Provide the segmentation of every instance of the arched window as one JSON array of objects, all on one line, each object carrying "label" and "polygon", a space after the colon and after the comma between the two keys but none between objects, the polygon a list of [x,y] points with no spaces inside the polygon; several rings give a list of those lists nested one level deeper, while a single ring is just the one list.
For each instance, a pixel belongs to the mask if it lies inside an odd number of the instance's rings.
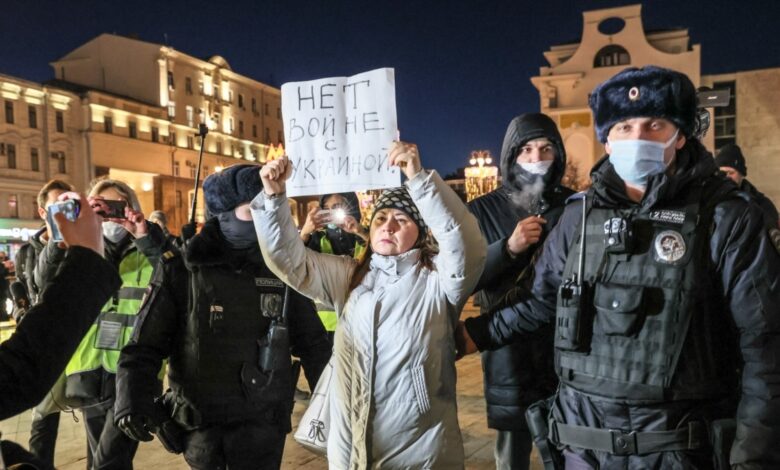
[{"label": "arched window", "polygon": [[594,67],[605,67],[622,65],[626,65],[630,64],[630,55],[626,49],[617,45],[608,45],[601,49],[596,55],[594,62]]}]

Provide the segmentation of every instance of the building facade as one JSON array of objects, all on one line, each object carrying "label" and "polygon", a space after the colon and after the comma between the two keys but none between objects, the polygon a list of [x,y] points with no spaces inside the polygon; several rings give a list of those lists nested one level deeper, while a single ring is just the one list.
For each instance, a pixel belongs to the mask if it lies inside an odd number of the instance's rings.
[{"label": "building facade", "polygon": [[725,144],[734,143],[740,146],[746,159],[749,180],[780,208],[780,137],[780,67],[727,74],[702,76],[702,85],[718,89],[728,89],[732,90],[730,106],[723,108],[716,108],[712,118],[712,131],[716,151]]},{"label": "building facade", "polygon": [[531,82],[539,90],[541,111],[551,116],[557,123],[563,139],[569,161],[575,173],[578,185],[586,184],[591,166],[604,154],[603,146],[596,137],[594,122],[588,103],[589,94],[599,84],[627,67],[639,67],[647,65],[660,65],[687,74],[698,88],[701,82],[700,71],[701,53],[699,45],[691,45],[687,29],[646,32],[642,23],[640,4],[621,7],[584,12],[582,37],[580,42],[554,46],[543,54],[550,65],[540,68],[540,75],[531,78]]},{"label": "building facade", "polygon": [[43,225],[37,213],[37,194],[43,185],[52,178],[62,179],[78,187],[85,185],[89,177],[89,169],[82,157],[80,131],[83,118],[80,97],[67,91],[0,74],[0,158],[0,251],[13,252]]},{"label": "building facade", "polygon": [[[70,90],[80,96],[84,115],[83,134],[84,156],[95,177],[105,175],[128,182],[138,193],[144,211],[161,210],[166,213],[170,227],[175,233],[187,221],[201,143],[197,127],[204,123],[209,129],[205,144],[201,178],[232,164],[264,161],[271,145],[283,144],[280,90],[233,72],[226,60],[218,55],[203,61],[167,46],[104,33],[51,63],[55,73],[52,85]],[[201,203],[197,215],[203,216]]]}]

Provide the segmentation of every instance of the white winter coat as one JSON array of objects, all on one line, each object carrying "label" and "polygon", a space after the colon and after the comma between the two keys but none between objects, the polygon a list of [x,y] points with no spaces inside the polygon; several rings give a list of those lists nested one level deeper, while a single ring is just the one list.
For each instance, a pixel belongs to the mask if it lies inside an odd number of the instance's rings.
[{"label": "white winter coat", "polygon": [[347,296],[348,287],[357,263],[350,257],[322,254],[305,248],[297,233],[286,198],[267,199],[262,192],[252,203],[253,217],[264,258],[273,272],[293,288],[318,302],[334,308],[339,315],[334,347],[334,380],[330,395],[331,428],[328,438],[328,460],[331,469],[456,469],[464,467],[464,454],[457,415],[454,331],[462,308],[480,277],[486,254],[486,245],[475,218],[435,171],[423,171],[405,184],[438,243],[440,252],[434,259],[436,270],[416,269],[420,251],[415,249],[398,256],[371,255],[370,269],[360,284]]}]

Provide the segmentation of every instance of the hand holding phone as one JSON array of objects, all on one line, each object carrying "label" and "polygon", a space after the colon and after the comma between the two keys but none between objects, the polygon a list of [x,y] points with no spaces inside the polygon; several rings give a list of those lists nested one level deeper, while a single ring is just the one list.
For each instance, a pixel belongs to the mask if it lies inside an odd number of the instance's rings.
[{"label": "hand holding phone", "polygon": [[47,208],[47,221],[51,230],[51,241],[56,242],[63,241],[63,237],[54,217],[55,214],[60,213],[68,220],[72,222],[77,220],[80,209],[80,205],[78,200],[74,199],[67,199],[69,200],[60,201],[50,204]]}]

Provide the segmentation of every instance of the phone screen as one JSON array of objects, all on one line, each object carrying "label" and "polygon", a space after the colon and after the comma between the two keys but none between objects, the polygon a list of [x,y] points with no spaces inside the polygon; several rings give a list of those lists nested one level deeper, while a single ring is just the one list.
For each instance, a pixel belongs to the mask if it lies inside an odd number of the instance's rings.
[{"label": "phone screen", "polygon": [[110,218],[125,219],[125,208],[127,207],[127,203],[122,200],[106,200],[108,199],[102,201],[108,206],[108,212],[101,211],[97,213],[106,218]]},{"label": "phone screen", "polygon": [[54,203],[47,207],[47,220],[51,229],[52,235],[52,241],[56,242],[63,241],[62,235],[54,218],[54,214],[58,213],[62,213],[68,220],[73,221],[77,219],[79,211],[79,203],[75,200],[68,200],[60,202]]}]

